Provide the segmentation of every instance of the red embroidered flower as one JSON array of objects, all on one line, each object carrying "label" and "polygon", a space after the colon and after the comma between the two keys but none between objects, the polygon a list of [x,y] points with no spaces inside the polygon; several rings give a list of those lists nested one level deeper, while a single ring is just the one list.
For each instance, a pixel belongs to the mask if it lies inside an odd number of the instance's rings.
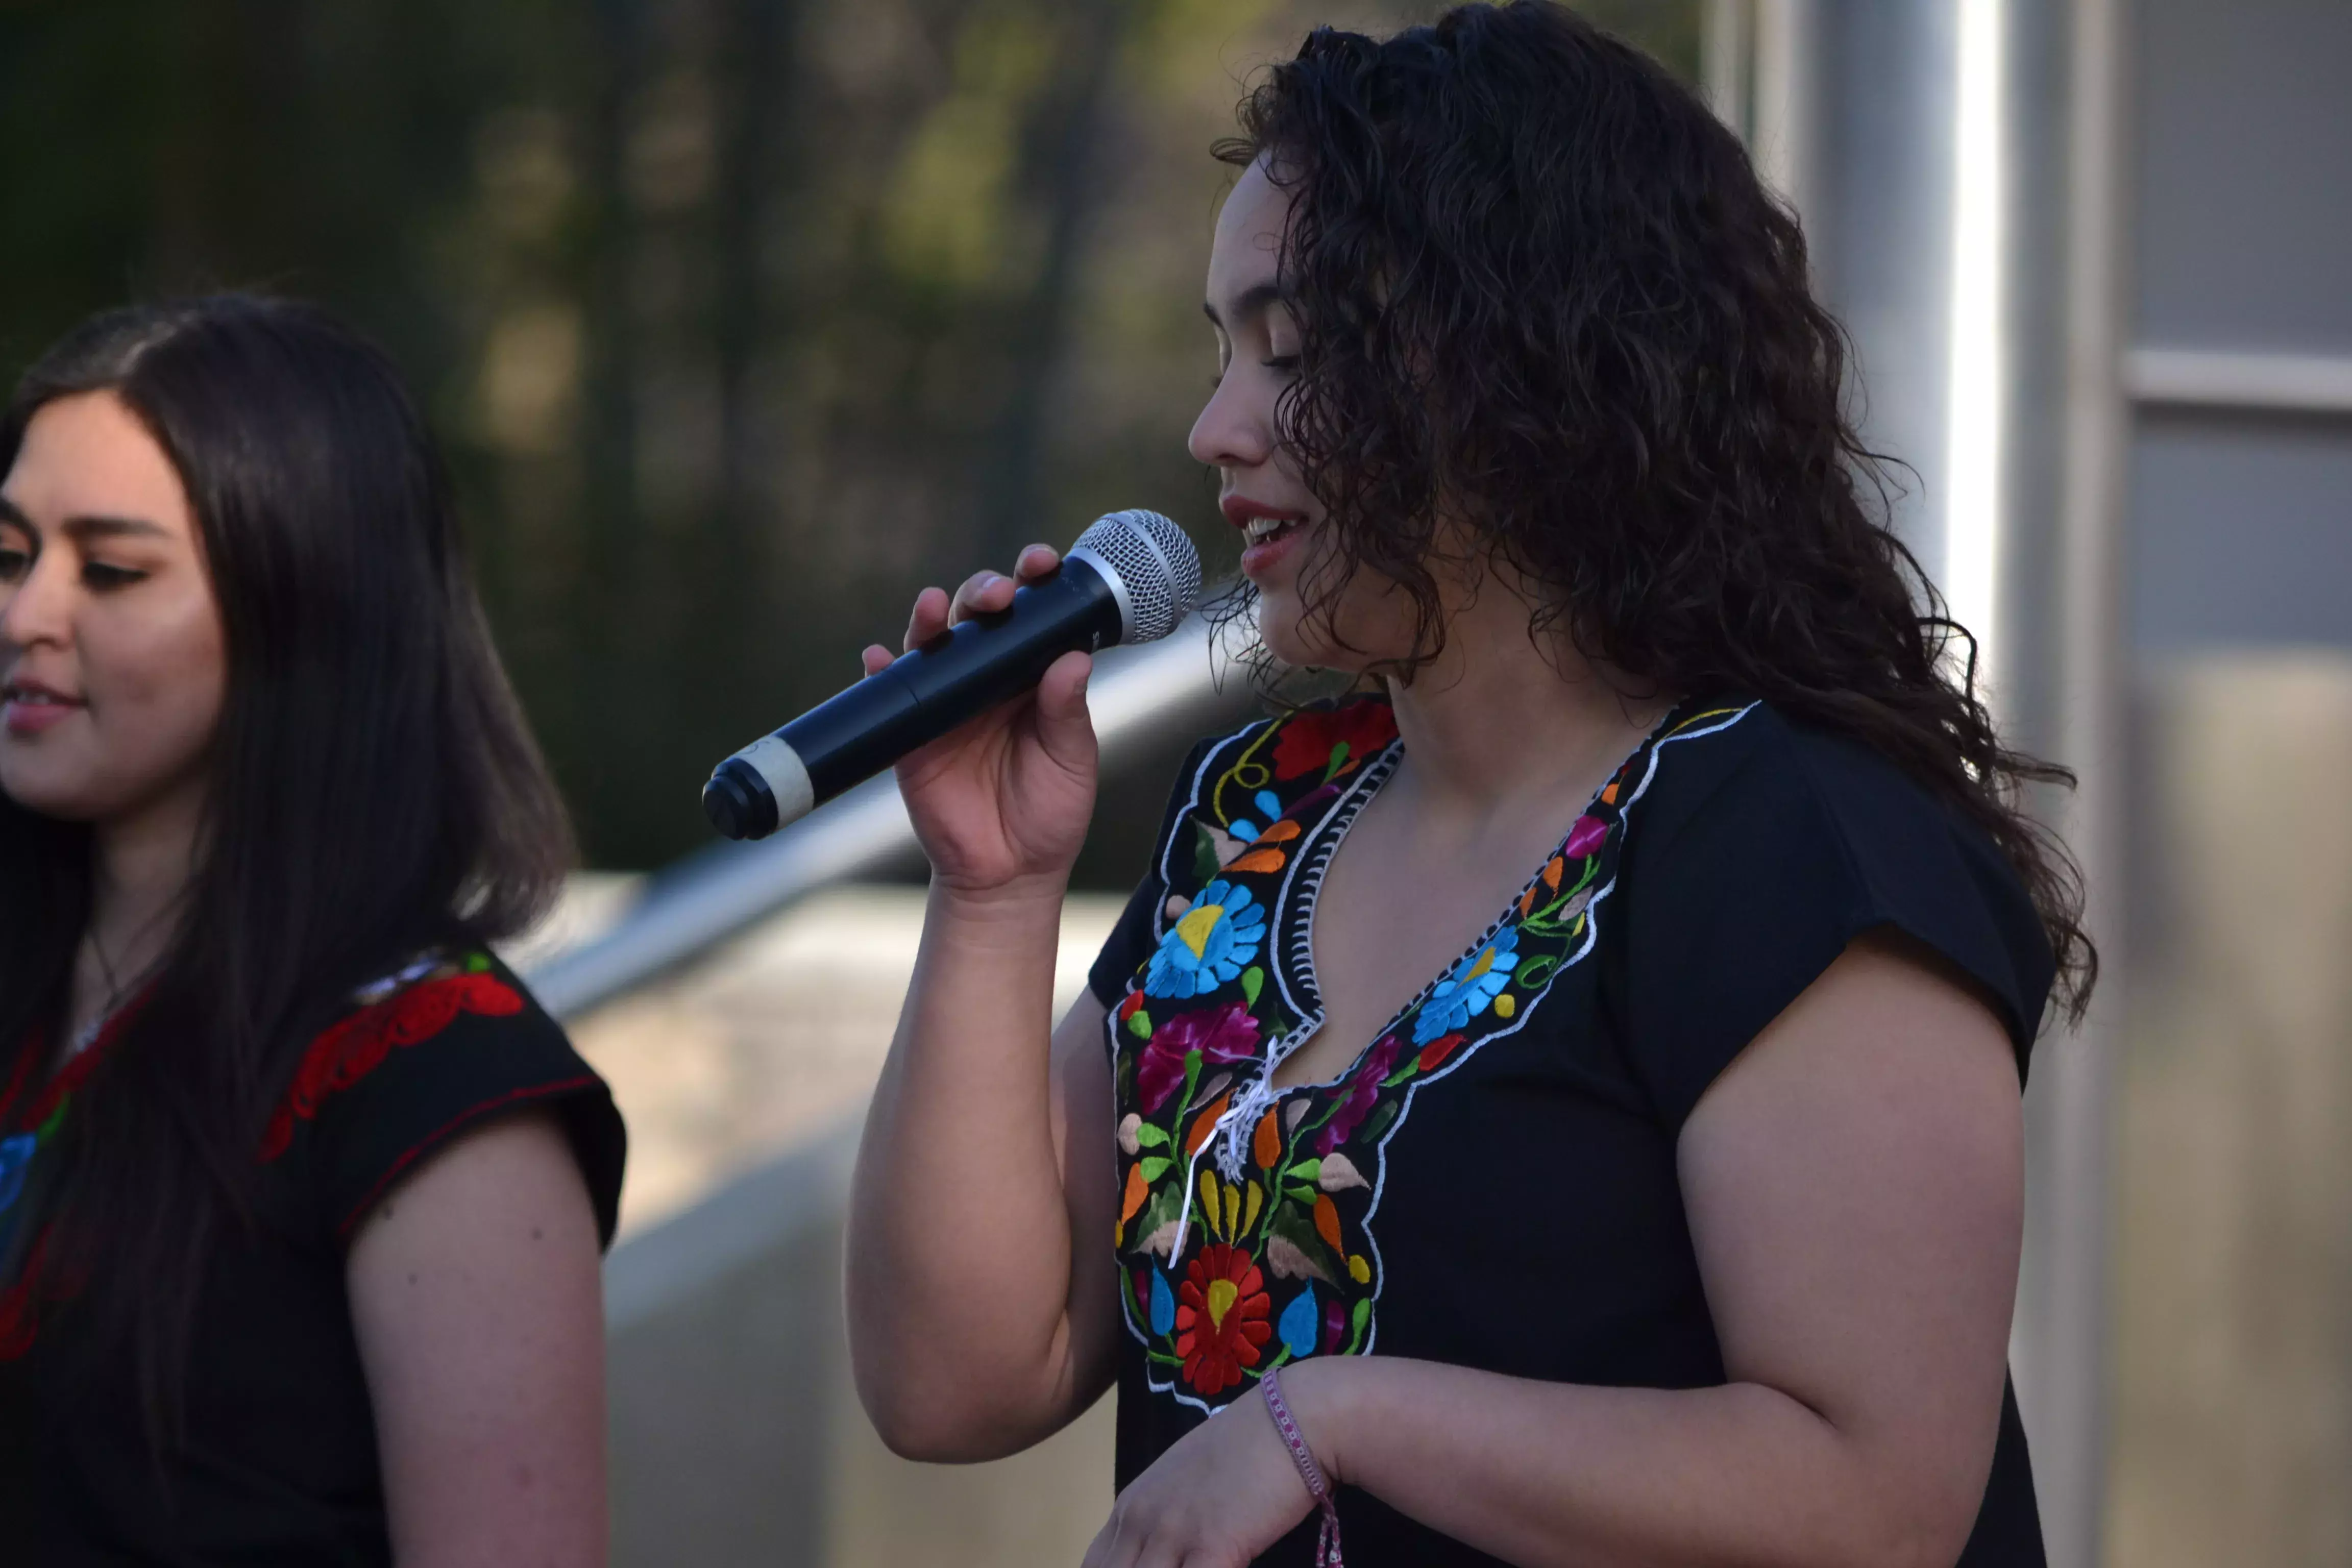
[{"label": "red embroidered flower", "polygon": [[319,1035],[307,1051],[287,1095],[272,1117],[260,1151],[264,1162],[278,1158],[289,1145],[295,1121],[312,1119],[324,1099],[356,1083],[379,1066],[394,1047],[414,1045],[441,1033],[463,1012],[495,1016],[516,1015],[524,1006],[520,994],[489,973],[457,973],[429,978],[350,1016]]},{"label": "red embroidered flower", "polygon": [[1222,1243],[1211,1243],[1188,1266],[1187,1281],[1180,1288],[1175,1350],[1183,1359],[1183,1377],[1203,1395],[1212,1396],[1242,1380],[1242,1369],[1256,1367],[1261,1358],[1260,1348],[1273,1336],[1272,1325],[1266,1321],[1270,1305],[1260,1270],[1247,1252]]},{"label": "red embroidered flower", "polygon": [[1444,1035],[1423,1047],[1417,1060],[1418,1069],[1423,1073],[1433,1072],[1447,1059],[1466,1039],[1466,1035],[1458,1031]]},{"label": "red embroidered flower", "polygon": [[1285,721],[1276,742],[1274,766],[1276,778],[1285,780],[1312,773],[1346,772],[1385,746],[1397,735],[1393,713],[1386,701],[1362,700],[1331,710],[1302,711]]},{"label": "red embroidered flower", "polygon": [[1217,1007],[1180,1015],[1159,1025],[1138,1058],[1137,1097],[1146,1114],[1157,1113],[1168,1098],[1184,1081],[1186,1054],[1199,1048],[1205,1065],[1228,1066],[1252,1059],[1261,1031],[1257,1020],[1238,1004],[1228,1003]]}]

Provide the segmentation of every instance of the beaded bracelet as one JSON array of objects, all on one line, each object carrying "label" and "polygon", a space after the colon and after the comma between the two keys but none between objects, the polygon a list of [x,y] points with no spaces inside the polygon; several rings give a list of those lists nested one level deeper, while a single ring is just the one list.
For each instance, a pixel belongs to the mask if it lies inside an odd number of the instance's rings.
[{"label": "beaded bracelet", "polygon": [[1260,1381],[1265,1402],[1280,1436],[1288,1448],[1306,1487],[1322,1512],[1318,1539],[1315,1568],[1344,1568],[1340,1549],[1340,1532],[1335,1500],[1325,1478],[1280,1392],[1278,1371],[1270,1369]]}]

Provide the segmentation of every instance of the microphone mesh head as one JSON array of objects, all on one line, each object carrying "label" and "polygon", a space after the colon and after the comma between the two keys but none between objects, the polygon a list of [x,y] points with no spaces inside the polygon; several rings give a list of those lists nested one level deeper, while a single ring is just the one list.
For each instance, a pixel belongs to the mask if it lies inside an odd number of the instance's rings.
[{"label": "microphone mesh head", "polygon": [[1124,590],[1130,616],[1123,641],[1130,644],[1152,641],[1168,636],[1194,609],[1202,586],[1202,567],[1196,550],[1181,530],[1170,518],[1139,508],[1106,515],[1088,527],[1072,547],[1087,550],[1110,565]]}]

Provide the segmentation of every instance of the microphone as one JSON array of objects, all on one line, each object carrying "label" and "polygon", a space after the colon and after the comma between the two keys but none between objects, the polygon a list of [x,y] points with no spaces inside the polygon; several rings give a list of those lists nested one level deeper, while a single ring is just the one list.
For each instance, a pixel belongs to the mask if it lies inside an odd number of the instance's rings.
[{"label": "microphone", "polygon": [[902,756],[1036,684],[1051,663],[1068,651],[1153,641],[1169,635],[1194,609],[1202,579],[1198,554],[1180,528],[1158,512],[1133,509],[1103,516],[1082,533],[1052,577],[1017,590],[1008,609],[969,618],[719,763],[703,790],[703,808],[716,830],[730,839],[760,839],[893,764]]}]

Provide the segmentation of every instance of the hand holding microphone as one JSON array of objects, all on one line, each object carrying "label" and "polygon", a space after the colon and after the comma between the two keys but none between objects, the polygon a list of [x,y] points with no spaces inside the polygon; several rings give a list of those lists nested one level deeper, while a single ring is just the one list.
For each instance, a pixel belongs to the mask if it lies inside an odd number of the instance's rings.
[{"label": "hand holding microphone", "polygon": [[760,837],[895,763],[916,830],[939,876],[971,888],[993,887],[1035,872],[1066,870],[1084,837],[1094,798],[1095,742],[1084,698],[1090,652],[1107,645],[1155,640],[1173,630],[1198,600],[1201,566],[1190,542],[1171,521],[1146,510],[1110,514],[1087,530],[1065,558],[1041,544],[1024,551],[1013,579],[984,572],[968,580],[951,599],[934,587],[917,598],[903,655],[895,659],[880,646],[865,650],[866,679],[721,763],[703,795],[712,823],[730,837]]}]

